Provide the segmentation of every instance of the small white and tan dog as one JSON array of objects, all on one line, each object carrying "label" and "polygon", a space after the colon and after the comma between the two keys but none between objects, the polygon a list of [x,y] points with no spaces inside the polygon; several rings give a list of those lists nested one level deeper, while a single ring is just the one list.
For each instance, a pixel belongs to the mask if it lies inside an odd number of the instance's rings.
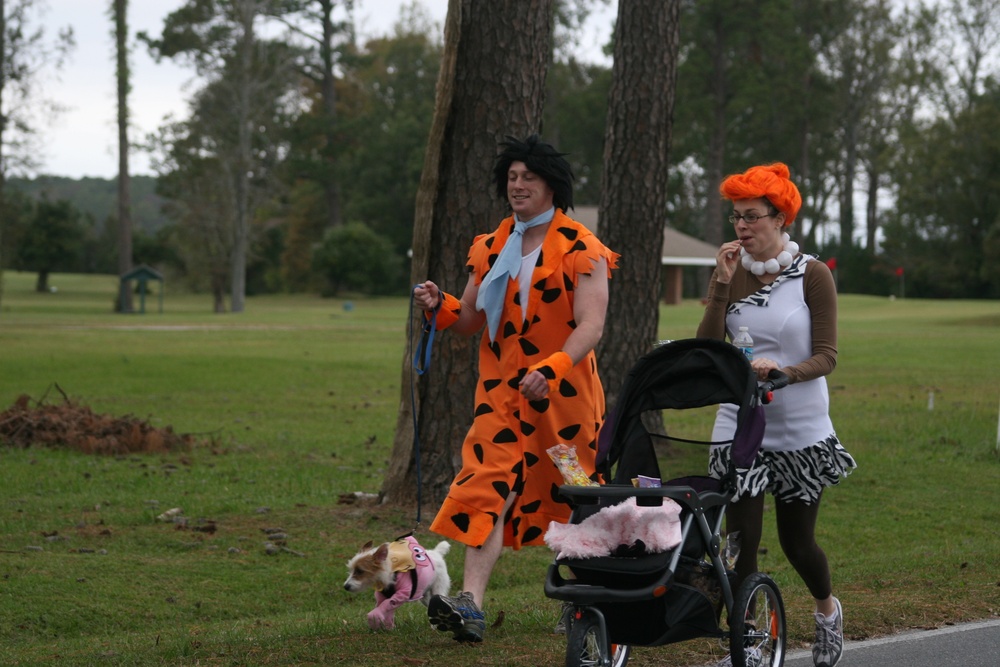
[{"label": "small white and tan dog", "polygon": [[444,557],[450,549],[450,542],[442,541],[432,550],[426,550],[409,534],[394,541],[374,547],[372,542],[368,542],[347,564],[349,576],[344,585],[345,591],[358,592],[369,588],[374,589],[376,606],[367,616],[368,626],[373,629],[393,629],[395,610],[405,602],[420,601],[426,606],[433,595],[448,595],[451,583]]}]

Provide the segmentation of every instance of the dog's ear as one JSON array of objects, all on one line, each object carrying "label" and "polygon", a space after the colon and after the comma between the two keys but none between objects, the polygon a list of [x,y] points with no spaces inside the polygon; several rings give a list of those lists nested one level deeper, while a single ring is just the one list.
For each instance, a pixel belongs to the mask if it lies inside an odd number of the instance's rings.
[{"label": "dog's ear", "polygon": [[361,548],[361,551],[367,551],[367,550],[372,548],[373,546],[373,541],[369,540],[368,542],[364,544]]},{"label": "dog's ear", "polygon": [[388,543],[382,543],[375,552],[373,556],[375,563],[381,563],[385,561],[388,555],[388,550],[389,546]]}]

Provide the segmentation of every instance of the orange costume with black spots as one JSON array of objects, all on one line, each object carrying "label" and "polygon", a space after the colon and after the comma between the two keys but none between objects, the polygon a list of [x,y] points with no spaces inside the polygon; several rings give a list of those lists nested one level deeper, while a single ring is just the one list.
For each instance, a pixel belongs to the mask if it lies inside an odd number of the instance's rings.
[{"label": "orange costume with black spots", "polygon": [[[462,467],[430,528],[434,532],[472,547],[480,547],[493,529],[511,491],[518,496],[504,525],[503,544],[518,549],[525,545],[544,545],[543,535],[550,521],[568,521],[570,507],[558,497],[558,486],[564,483],[561,474],[545,451],[559,442],[575,446],[582,467],[593,478],[596,453],[597,434],[604,417],[605,401],[593,350],[572,368],[544,400],[530,401],[519,392],[518,383],[529,368],[558,352],[574,328],[574,289],[581,274],[590,274],[601,257],[606,259],[609,277],[619,258],[583,225],[556,209],[533,272],[526,317],[522,311],[517,278],[509,280],[495,343],[484,329],[479,350],[479,380],[476,387],[474,421],[462,446]],[[469,252],[468,266],[479,285],[512,232],[514,217],[503,220],[495,232],[477,237]],[[455,316],[444,308],[439,313],[439,327]]]}]

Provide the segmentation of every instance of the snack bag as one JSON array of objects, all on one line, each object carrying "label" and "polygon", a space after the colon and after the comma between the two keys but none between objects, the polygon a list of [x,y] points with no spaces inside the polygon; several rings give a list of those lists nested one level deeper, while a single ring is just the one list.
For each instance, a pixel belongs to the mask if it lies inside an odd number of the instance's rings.
[{"label": "snack bag", "polygon": [[558,444],[546,450],[549,455],[561,473],[566,484],[577,486],[600,486],[588,477],[579,462],[576,452],[575,446],[570,446],[563,444]]}]

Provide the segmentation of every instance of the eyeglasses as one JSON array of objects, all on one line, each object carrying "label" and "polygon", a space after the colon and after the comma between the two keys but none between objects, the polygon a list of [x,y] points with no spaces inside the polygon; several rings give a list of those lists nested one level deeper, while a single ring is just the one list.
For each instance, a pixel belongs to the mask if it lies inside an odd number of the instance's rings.
[{"label": "eyeglasses", "polygon": [[754,213],[738,214],[740,213],[733,213],[728,218],[729,222],[735,225],[742,218],[748,225],[752,225],[762,218],[772,217],[778,214],[774,213],[770,213],[762,215],[758,215]]}]

